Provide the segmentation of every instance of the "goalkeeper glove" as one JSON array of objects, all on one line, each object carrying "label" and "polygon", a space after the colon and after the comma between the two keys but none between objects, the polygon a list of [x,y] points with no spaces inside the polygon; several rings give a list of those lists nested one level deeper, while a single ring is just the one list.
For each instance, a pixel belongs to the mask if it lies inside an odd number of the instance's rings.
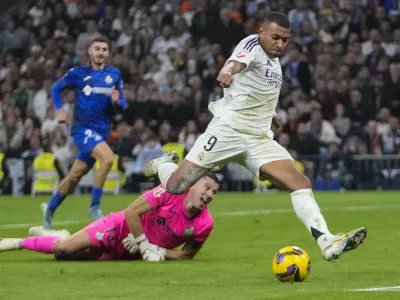
[{"label": "goalkeeper glove", "polygon": [[131,254],[134,254],[138,252],[139,251],[139,247],[136,243],[134,238],[132,234],[130,233],[123,241],[123,245],[126,250]]},{"label": "goalkeeper glove", "polygon": [[142,259],[146,261],[154,262],[155,261],[161,261],[165,260],[166,250],[166,249],[153,244],[149,242],[145,234],[143,232],[143,234],[136,238],[135,239],[136,244],[139,246],[140,251],[142,255]]}]

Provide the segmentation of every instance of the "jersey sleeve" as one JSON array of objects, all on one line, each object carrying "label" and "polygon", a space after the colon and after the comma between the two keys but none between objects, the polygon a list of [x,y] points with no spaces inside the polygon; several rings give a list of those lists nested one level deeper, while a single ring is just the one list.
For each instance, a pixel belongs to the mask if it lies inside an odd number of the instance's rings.
[{"label": "jersey sleeve", "polygon": [[235,48],[232,54],[228,60],[229,61],[231,60],[239,62],[245,64],[246,66],[245,70],[247,70],[252,61],[255,59],[256,46],[260,43],[258,43],[258,38],[254,37],[256,38],[251,39],[245,38],[247,39],[242,40]]},{"label": "jersey sleeve", "polygon": [[124,96],[123,87],[123,81],[121,73],[119,71],[119,78],[117,82],[116,83],[115,89],[119,91],[119,95],[120,95],[119,99],[119,103],[123,110],[124,109],[126,108],[126,100]]},{"label": "jersey sleeve", "polygon": [[70,87],[75,86],[76,83],[78,78],[78,74],[76,68],[72,68],[59,80],[63,85],[65,87]]},{"label": "jersey sleeve", "polygon": [[167,201],[168,201],[169,197],[170,194],[164,190],[164,188],[160,185],[150,190],[145,193],[145,198],[152,208],[156,208],[161,206],[162,205]]},{"label": "jersey sleeve", "polygon": [[199,222],[198,226],[195,227],[194,236],[194,238],[195,242],[202,243],[204,243],[211,233],[214,227],[214,222],[211,217],[210,219],[201,220],[201,222]]}]

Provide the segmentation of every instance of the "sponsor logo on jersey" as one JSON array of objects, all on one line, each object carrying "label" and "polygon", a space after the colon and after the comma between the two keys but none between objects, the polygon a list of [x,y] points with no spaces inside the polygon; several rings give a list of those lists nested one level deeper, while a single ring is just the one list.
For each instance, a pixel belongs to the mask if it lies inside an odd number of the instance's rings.
[{"label": "sponsor logo on jersey", "polygon": [[83,92],[85,96],[89,96],[92,94],[98,94],[102,95],[111,96],[112,94],[112,88],[98,87],[92,87],[88,85],[87,85],[83,88],[82,92]]},{"label": "sponsor logo on jersey", "polygon": [[83,81],[86,81],[90,79],[92,77],[90,76],[85,76],[87,77],[83,78]]},{"label": "sponsor logo on jersey", "polygon": [[268,80],[268,84],[267,85],[271,87],[280,88],[282,83],[282,74],[279,72],[275,72],[268,68],[267,67],[266,74],[267,75],[265,75]]},{"label": "sponsor logo on jersey", "polygon": [[267,64],[266,65],[270,67],[273,67],[270,61],[268,60],[267,59]]}]

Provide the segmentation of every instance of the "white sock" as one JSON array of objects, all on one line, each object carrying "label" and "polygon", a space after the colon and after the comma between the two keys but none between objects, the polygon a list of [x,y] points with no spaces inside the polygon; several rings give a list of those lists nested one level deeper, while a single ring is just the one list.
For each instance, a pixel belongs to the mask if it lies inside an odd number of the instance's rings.
[{"label": "white sock", "polygon": [[292,201],[293,206],[297,216],[300,220],[306,227],[316,240],[321,250],[324,250],[328,244],[335,238],[330,232],[323,216],[318,205],[315,200],[313,193],[311,189],[302,189],[294,192],[290,194]]},{"label": "white sock", "polygon": [[158,176],[164,188],[165,188],[168,180],[171,175],[178,167],[176,164],[170,162],[166,162],[161,164],[160,165],[158,168]]}]

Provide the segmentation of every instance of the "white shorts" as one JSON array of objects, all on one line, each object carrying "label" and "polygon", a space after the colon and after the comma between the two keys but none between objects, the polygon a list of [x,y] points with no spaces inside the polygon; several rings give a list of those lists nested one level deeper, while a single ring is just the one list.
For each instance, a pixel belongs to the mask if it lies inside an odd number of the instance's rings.
[{"label": "white shorts", "polygon": [[200,166],[208,169],[221,168],[229,162],[234,161],[244,166],[258,177],[261,166],[267,163],[279,160],[293,159],[286,149],[279,145],[276,141],[266,137],[244,134],[226,124],[220,118],[214,118],[209,124],[206,130],[197,140],[185,159],[186,159]]}]

